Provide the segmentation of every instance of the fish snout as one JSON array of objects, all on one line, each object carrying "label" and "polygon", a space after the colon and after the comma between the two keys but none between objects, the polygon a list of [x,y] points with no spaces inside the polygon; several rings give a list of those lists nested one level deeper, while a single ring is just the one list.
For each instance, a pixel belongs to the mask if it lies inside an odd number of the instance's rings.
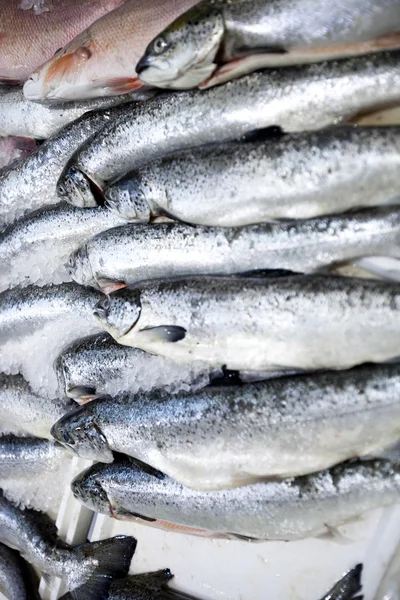
[{"label": "fish snout", "polygon": [[97,479],[92,467],[91,467],[78,475],[71,483],[71,490],[75,498],[93,510],[100,513],[112,515],[112,508],[107,494],[101,484]]},{"label": "fish snout", "polygon": [[89,178],[76,166],[72,165],[62,174],[57,185],[57,193],[60,199],[80,208],[84,208],[97,207],[98,205],[94,196]]},{"label": "fish snout", "polygon": [[145,71],[150,65],[151,67],[151,58],[145,55],[139,60],[139,61],[136,66],[136,73],[139,75]]}]

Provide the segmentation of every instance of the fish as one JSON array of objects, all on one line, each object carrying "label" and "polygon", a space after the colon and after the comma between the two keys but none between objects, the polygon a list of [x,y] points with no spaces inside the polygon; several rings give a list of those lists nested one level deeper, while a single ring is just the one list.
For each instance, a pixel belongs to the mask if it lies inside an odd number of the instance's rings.
[{"label": "fish", "polygon": [[81,100],[133,92],[143,86],[136,73],[135,67],[151,39],[180,14],[195,4],[197,0],[150,0],[145,3],[140,0],[127,0],[118,7],[96,21],[70,41],[30,76],[24,86],[25,98],[36,101],[56,102],[74,100]]},{"label": "fish", "polygon": [[0,434],[11,433],[18,435],[33,436],[51,439],[50,430],[52,425],[68,411],[72,410],[75,405],[72,401],[63,396],[50,398],[40,396],[33,391],[21,375],[10,375],[0,374]]},{"label": "fish", "polygon": [[45,515],[30,509],[21,510],[1,494],[0,499],[0,538],[1,542],[20,552],[23,558],[49,576],[56,576],[66,581],[73,599],[79,600],[81,596],[73,591],[85,583],[87,600],[98,600],[102,595],[104,589],[108,589],[108,581],[110,577],[117,575],[121,576],[127,573],[136,547],[136,539],[130,536],[118,536],[108,539],[72,547],[57,538],[57,528]]},{"label": "fish", "polygon": [[180,393],[172,396],[162,391],[148,395],[127,393],[98,399],[65,415],[52,426],[51,433],[57,441],[82,458],[104,462],[113,462],[113,451],[133,457],[164,473],[185,486],[199,490],[221,490],[255,483],[261,480],[301,476],[327,468],[349,459],[380,454],[397,443],[400,429],[400,408],[397,403],[400,384],[400,365],[362,367],[355,370],[277,378],[244,386],[207,387],[192,393]]},{"label": "fish", "polygon": [[83,102],[70,102],[65,104],[51,105],[45,105],[30,101],[25,98],[21,87],[8,87],[0,85],[0,136],[19,136],[38,139],[46,139],[57,133],[64,127],[87,112],[104,108],[110,108],[132,100],[130,94],[112,98],[100,98]]},{"label": "fish", "polygon": [[98,334],[75,341],[61,353],[56,362],[56,370],[58,378],[60,395],[65,395],[80,404],[105,394],[114,395],[121,391],[129,390],[133,392],[152,392],[163,388],[169,393],[199,389],[210,383],[210,380],[223,376],[222,370],[212,369],[200,362],[185,366],[171,361],[167,358],[152,355],[135,348],[119,345],[109,334]]},{"label": "fish", "polygon": [[12,163],[19,158],[28,156],[32,151],[36,149],[36,141],[30,138],[9,136],[5,137],[0,137],[0,169]]},{"label": "fish", "polygon": [[18,0],[0,0],[0,36],[1,44],[0,67],[0,80],[8,82],[24,81],[42,63],[53,56],[56,51],[93,22],[120,4],[122,0],[84,0],[78,4],[73,0],[52,0],[50,9],[43,14],[38,14],[39,10],[22,10],[20,6],[25,3]]},{"label": "fish", "polygon": [[66,281],[71,281],[68,271],[64,266],[71,252],[82,242],[93,235],[103,230],[120,224],[123,220],[114,213],[103,208],[96,208],[84,210],[63,203],[58,205],[38,209],[8,226],[6,230],[0,233],[0,254],[2,258],[0,265],[0,292],[17,285],[26,286],[32,284],[41,285]]},{"label": "fish", "polygon": [[274,140],[268,139],[245,143],[225,143],[193,149],[167,156],[136,169],[109,186],[104,192],[107,205],[127,220],[133,222],[148,222],[164,215],[192,224],[233,227],[283,219],[304,219],[376,205],[398,196],[400,188],[400,127],[363,128],[344,126],[320,131],[289,134]]},{"label": "fish", "polygon": [[21,373],[35,392],[52,398],[56,395],[58,387],[56,374],[53,367],[54,361],[62,350],[77,338],[96,333],[100,333],[102,329],[93,315],[94,307],[102,296],[99,292],[81,287],[73,283],[64,283],[59,285],[31,286],[24,288],[14,288],[0,293],[0,371],[7,373]]},{"label": "fish", "polygon": [[345,574],[321,600],[363,600],[363,596],[358,595],[356,599],[354,595],[361,591],[362,586],[361,583],[361,578],[363,567],[362,563],[359,563]]},{"label": "fish", "polygon": [[4,596],[10,600],[40,600],[37,577],[35,577],[33,571],[25,561],[20,556],[16,551],[9,548],[4,544],[0,544],[0,591]]},{"label": "fish", "polygon": [[268,371],[335,369],[345,369],[367,362],[385,362],[400,356],[400,290],[398,284],[392,282],[312,275],[279,277],[202,277],[144,283],[102,298],[94,308],[94,315],[98,322],[118,343],[139,348],[184,364],[198,359],[218,367],[224,366],[230,370]]},{"label": "fish", "polygon": [[80,147],[67,163],[59,181],[58,192],[61,198],[79,206],[93,206],[97,198],[103,200],[105,185],[143,164],[177,151],[212,143],[230,141],[260,129],[276,126],[287,132],[321,129],[347,120],[378,105],[398,104],[400,100],[400,51],[392,51],[327,63],[260,72],[249,75],[215,88],[159,95],[134,107],[127,106],[125,112]]},{"label": "fish", "polygon": [[109,591],[107,600],[127,600],[134,597],[138,600],[143,600],[150,598],[160,600],[195,600],[192,596],[182,593],[175,589],[170,589],[167,584],[175,577],[168,568],[152,572],[138,574],[114,580],[111,584]]},{"label": "fish", "polygon": [[61,445],[55,444],[51,440],[32,437],[19,437],[12,435],[2,435],[0,438],[0,477],[3,484],[6,479],[30,478],[57,471],[68,455]]},{"label": "fish", "polygon": [[330,469],[297,478],[258,483],[228,490],[198,491],[185,487],[166,475],[128,457],[122,457],[112,464],[97,463],[76,477],[70,485],[76,499],[92,510],[120,520],[131,520],[162,529],[195,535],[233,539],[289,541],[322,536],[343,524],[375,508],[393,505],[399,501],[400,487],[400,472],[398,464],[380,460],[341,464]]},{"label": "fish", "polygon": [[[331,265],[346,263],[358,257],[378,255],[400,257],[400,207],[389,206],[335,216],[323,217],[308,220],[246,226],[235,228],[192,226],[180,223],[147,225],[143,224],[129,224],[104,231],[85,241],[71,253],[66,267],[72,279],[81,285],[90,286],[107,294],[142,281],[198,275],[227,275],[267,269],[276,270],[281,268],[292,272],[311,273],[326,269]],[[400,281],[400,270],[396,280]]]},{"label": "fish", "polygon": [[116,108],[89,112],[68,125],[61,131],[48,139],[26,158],[0,171],[0,229],[30,211],[60,203],[56,190],[58,179],[67,160],[80,145],[86,139],[103,126],[118,115],[120,108]]},{"label": "fish", "polygon": [[382,2],[375,0],[351,0],[345,3],[327,3],[323,0],[304,0],[294,3],[290,0],[279,0],[275,2],[260,0],[204,0],[177,18],[152,40],[136,66],[136,70],[141,80],[150,85],[175,89],[189,89],[203,84],[214,77],[220,83],[260,68],[312,63],[342,57],[358,55],[400,46],[400,0],[386,0]]}]

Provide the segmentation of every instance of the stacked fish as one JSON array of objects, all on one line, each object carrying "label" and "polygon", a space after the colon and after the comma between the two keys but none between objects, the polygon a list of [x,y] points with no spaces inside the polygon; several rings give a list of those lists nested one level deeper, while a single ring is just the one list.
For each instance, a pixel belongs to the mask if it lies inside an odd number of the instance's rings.
[{"label": "stacked fish", "polygon": [[[126,578],[137,540],[126,535],[74,548],[62,543],[42,513],[19,508],[8,499],[16,479],[24,486],[51,473],[61,475],[71,453],[96,462],[71,483],[74,496],[94,512],[194,535],[244,540],[293,540],[326,535],[341,536],[336,528],[369,510],[400,503],[399,441],[400,437],[400,207],[400,126],[354,126],[360,115],[400,104],[400,0],[349,0],[345,5],[321,0],[203,0],[165,0],[97,2],[30,2],[0,0],[1,80],[25,85],[0,88],[0,253],[0,483],[0,573],[0,588],[18,600],[34,597],[18,553],[45,574],[63,578],[72,599],[168,598],[169,570]],[[361,564],[350,570],[324,598],[349,599],[360,591]],[[32,52],[21,62],[22,32],[34,31]],[[39,509],[29,496],[12,498]]]}]

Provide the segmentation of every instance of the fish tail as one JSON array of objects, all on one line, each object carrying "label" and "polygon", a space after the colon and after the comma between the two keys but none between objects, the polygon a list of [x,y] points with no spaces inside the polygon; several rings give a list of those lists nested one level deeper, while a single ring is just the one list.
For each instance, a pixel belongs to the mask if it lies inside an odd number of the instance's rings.
[{"label": "fish tail", "polygon": [[71,598],[74,600],[97,600],[106,594],[113,578],[118,577],[122,577],[128,573],[132,557],[135,551],[137,543],[136,539],[131,536],[117,536],[112,538],[85,544],[75,547],[74,550],[78,557],[82,562],[90,558],[92,563],[95,558],[97,563],[93,571],[84,585],[70,591]]}]

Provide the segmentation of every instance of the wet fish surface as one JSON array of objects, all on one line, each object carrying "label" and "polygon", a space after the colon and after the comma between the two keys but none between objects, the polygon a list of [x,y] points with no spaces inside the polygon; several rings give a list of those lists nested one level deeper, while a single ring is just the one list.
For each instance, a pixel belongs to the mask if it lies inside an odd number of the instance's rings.
[{"label": "wet fish surface", "polygon": [[120,224],[124,221],[115,214],[103,208],[98,208],[83,210],[64,203],[57,205],[36,210],[12,224],[0,235],[0,252],[2,259],[0,266],[0,291],[19,285],[24,286],[35,284],[41,285],[66,281],[72,281],[68,271],[64,266],[71,252],[81,243],[88,238],[101,231]]},{"label": "wet fish surface", "polygon": [[372,110],[373,106],[392,104],[400,101],[400,50],[317,65],[294,67],[256,73],[203,92],[193,91],[158,96],[135,107],[127,107],[125,113],[79,148],[66,166],[58,188],[61,198],[79,206],[91,206],[96,201],[90,186],[94,183],[99,188],[96,193],[100,195],[107,183],[144,164],[176,151],[200,146],[206,144],[233,140],[256,129],[278,126],[288,132],[320,129],[348,119],[361,112]]},{"label": "wet fish surface", "polygon": [[278,371],[291,370],[343,369],[367,362],[383,362],[399,357],[399,315],[400,291],[398,285],[391,282],[311,275],[274,278],[239,277],[202,277],[180,280],[138,284],[133,290],[123,290],[101,300],[95,308],[95,315],[100,325],[114,337],[118,343],[134,347],[184,363],[201,360],[209,364],[234,370]]},{"label": "wet fish surface", "polygon": [[333,588],[320,600],[363,600],[363,596],[357,596],[357,599],[353,596],[357,593],[360,592],[362,587],[361,582],[361,577],[363,568],[363,564],[358,564],[345,574],[341,580],[336,583]]},{"label": "wet fish surface", "polygon": [[138,520],[145,524],[177,532],[214,537],[233,537],[257,539],[292,540],[318,536],[376,507],[398,503],[400,490],[400,474],[398,465],[385,461],[375,461],[340,465],[315,474],[280,481],[259,483],[234,489],[204,492],[186,488],[167,476],[127,457],[121,457],[119,462],[106,465],[99,463],[94,465],[77,477],[71,485],[75,497],[92,510],[120,519]]},{"label": "wet fish surface", "polygon": [[57,398],[42,397],[33,392],[28,384],[21,375],[8,375],[0,374],[0,433],[12,433],[16,435],[30,435],[45,438],[50,438],[50,428],[62,415],[75,406],[71,401],[63,397]]},{"label": "wet fish surface", "polygon": [[400,127],[356,128],[349,126],[326,130],[286,135],[281,139],[242,144],[238,143],[223,144],[191,150],[159,159],[130,173],[109,187],[104,194],[109,206],[130,222],[148,221],[152,218],[165,214],[189,223],[217,226],[238,226],[280,219],[303,219],[378,204],[399,195]]},{"label": "wet fish surface", "polygon": [[98,542],[90,543],[75,547],[63,543],[57,537],[57,529],[43,514],[29,509],[21,510],[2,495],[0,499],[0,541],[19,551],[28,562],[47,574],[66,580],[73,598],[79,599],[79,595],[75,594],[73,590],[86,583],[86,599],[97,600],[107,586],[107,580],[115,574],[122,575],[127,573],[136,545],[136,540],[128,536],[119,536]]},{"label": "wet fish surface", "polygon": [[290,477],[315,472],[352,458],[372,455],[397,443],[400,420],[398,393],[400,385],[400,366],[364,366],[355,370],[278,378],[244,386],[207,387],[190,394],[169,395],[164,392],[147,396],[128,394],[98,399],[62,417],[51,429],[54,438],[84,459],[113,462],[113,451],[129,455],[165,473],[186,486],[202,490],[227,489],[269,478]]},{"label": "wet fish surface", "polygon": [[143,85],[140,81],[135,70],[136,64],[145,50],[147,45],[153,37],[180,14],[195,4],[197,0],[152,0],[145,2],[138,0],[127,0],[117,8],[96,21],[78,35],[62,48],[34,73],[25,84],[24,91],[26,97],[33,100],[52,102],[116,95],[135,90]]},{"label": "wet fish surface", "polygon": [[9,548],[3,544],[0,544],[0,592],[6,596],[9,600],[40,600],[38,589],[38,583],[31,569],[20,556],[16,551]]},{"label": "wet fish surface", "polygon": [[385,207],[344,215],[325,217],[310,220],[248,226],[233,229],[175,224],[131,224],[101,232],[85,242],[70,254],[67,268],[73,280],[82,285],[93,287],[107,293],[148,280],[201,275],[224,275],[269,269],[274,270],[283,269],[295,272],[311,273],[364,256],[378,255],[400,257],[400,208]]},{"label": "wet fish surface", "polygon": [[32,151],[36,149],[36,141],[30,138],[11,136],[0,137],[0,169],[12,163],[19,158],[28,156]]},{"label": "wet fish surface", "polygon": [[314,62],[340,57],[367,53],[376,50],[400,46],[400,4],[398,0],[388,0],[381,2],[374,0],[353,0],[343,3],[327,4],[322,0],[303,0],[296,2],[289,0],[279,0],[273,3],[262,0],[206,0],[191,8],[152,40],[136,68],[143,82],[161,87],[183,89],[198,86],[212,77],[219,64],[230,63],[221,69],[225,76],[216,75],[218,82],[227,80],[238,72],[243,74],[257,68]]},{"label": "wet fish surface", "polygon": [[11,435],[0,436],[0,476],[1,480],[19,478],[29,478],[42,475],[59,469],[61,464],[66,459],[66,451],[59,445],[55,444],[49,440],[32,437],[19,437]]}]

